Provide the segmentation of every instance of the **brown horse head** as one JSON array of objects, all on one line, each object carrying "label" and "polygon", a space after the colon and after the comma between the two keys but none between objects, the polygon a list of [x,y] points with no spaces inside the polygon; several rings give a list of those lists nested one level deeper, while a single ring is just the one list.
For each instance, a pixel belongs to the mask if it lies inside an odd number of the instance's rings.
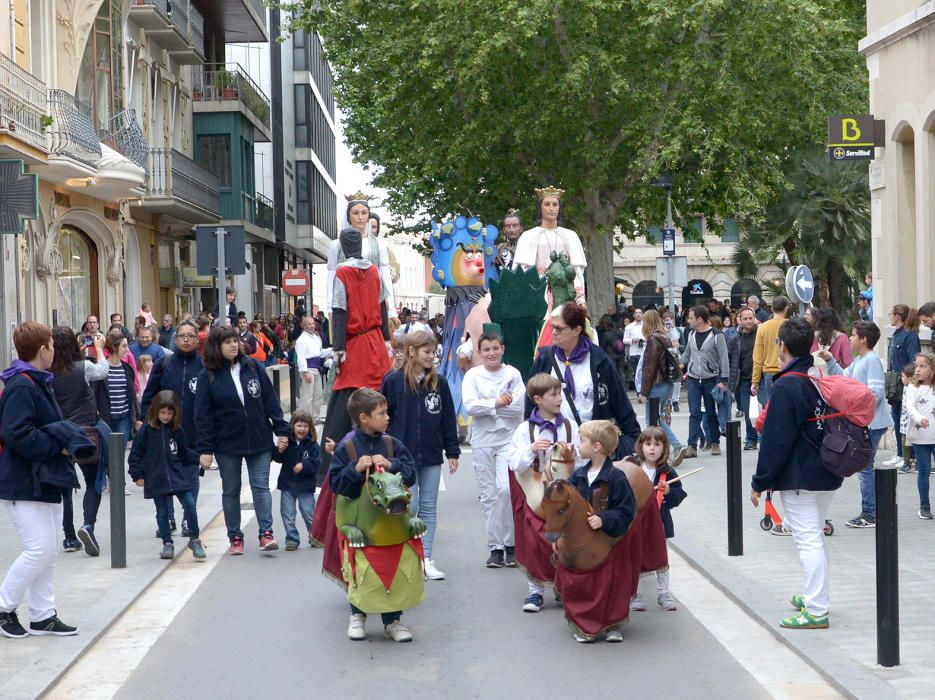
[{"label": "brown horse head", "polygon": [[543,518],[545,522],[545,537],[550,542],[556,542],[562,535],[568,523],[575,513],[585,512],[588,506],[574,487],[564,479],[556,479],[546,485],[542,501]]}]

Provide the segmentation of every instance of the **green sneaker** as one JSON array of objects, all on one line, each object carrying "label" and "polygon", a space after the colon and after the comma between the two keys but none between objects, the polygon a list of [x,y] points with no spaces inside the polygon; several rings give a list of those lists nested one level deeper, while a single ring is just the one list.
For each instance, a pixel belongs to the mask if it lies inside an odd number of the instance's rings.
[{"label": "green sneaker", "polygon": [[803,610],[798,614],[784,619],[780,621],[780,626],[784,628],[795,629],[825,629],[829,627],[829,623],[828,616],[816,617],[810,614],[807,611]]},{"label": "green sneaker", "polygon": [[792,607],[798,610],[804,610],[805,606],[804,599],[804,595],[794,595],[790,600]]}]

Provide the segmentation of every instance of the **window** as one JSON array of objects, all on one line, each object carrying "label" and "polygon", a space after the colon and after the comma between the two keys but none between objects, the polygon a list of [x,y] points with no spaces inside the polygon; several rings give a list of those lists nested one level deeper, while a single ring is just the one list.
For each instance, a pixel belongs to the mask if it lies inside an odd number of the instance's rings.
[{"label": "window", "polygon": [[199,147],[198,158],[201,165],[219,178],[219,184],[223,187],[229,187],[231,183],[230,160],[230,135],[210,135],[208,136],[200,136],[198,140]]},{"label": "window", "polygon": [[121,35],[122,20],[120,8],[121,4],[112,0],[104,0],[94,21],[94,27],[86,47],[80,68],[76,95],[81,101],[91,105],[95,128],[99,131],[107,131],[110,127],[110,120],[123,109]]},{"label": "window", "polygon": [[698,243],[703,242],[704,230],[704,216],[694,216],[691,224],[683,231],[683,235],[686,242],[694,242]]},{"label": "window", "polygon": [[89,237],[80,230],[68,226],[61,226],[59,247],[62,257],[62,271],[58,280],[58,298],[56,306],[56,323],[61,326],[66,325],[79,330],[89,314],[96,312],[98,303],[98,260],[96,247]]},{"label": "window", "polygon": [[722,242],[735,243],[739,243],[739,227],[736,221],[732,217],[725,220],[724,230],[721,237]]},{"label": "window", "polygon": [[333,180],[336,176],[336,164],[335,139],[327,118],[313,92],[310,85],[296,85],[294,89],[295,105],[295,139],[296,147],[311,147]]},{"label": "window", "polygon": [[647,242],[661,245],[663,242],[664,230],[662,227],[652,226],[647,229],[646,236]]},{"label": "window", "polygon": [[297,213],[297,221],[299,225],[314,225],[327,235],[333,240],[337,238],[337,208],[335,195],[313,163],[309,161],[298,161],[296,165]]}]

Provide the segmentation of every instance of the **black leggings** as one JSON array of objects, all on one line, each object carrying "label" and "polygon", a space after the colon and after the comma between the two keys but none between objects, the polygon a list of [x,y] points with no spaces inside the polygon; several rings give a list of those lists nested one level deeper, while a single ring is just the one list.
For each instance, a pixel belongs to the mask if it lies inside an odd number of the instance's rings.
[{"label": "black leggings", "polygon": [[[101,495],[97,492],[95,484],[98,470],[98,464],[91,465],[78,465],[84,478],[85,488],[83,499],[83,524],[93,526],[96,522],[97,517],[101,502]],[[71,490],[64,490],[63,495],[63,530],[66,538],[74,539],[76,535],[74,524],[74,511]]]}]

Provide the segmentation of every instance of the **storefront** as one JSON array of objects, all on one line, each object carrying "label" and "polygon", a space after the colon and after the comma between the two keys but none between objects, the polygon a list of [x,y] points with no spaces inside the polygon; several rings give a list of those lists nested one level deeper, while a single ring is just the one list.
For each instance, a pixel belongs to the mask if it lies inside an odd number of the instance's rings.
[{"label": "storefront", "polygon": [[92,239],[84,232],[73,226],[61,226],[58,248],[62,259],[61,272],[56,281],[55,299],[53,307],[53,324],[69,326],[77,332],[90,314],[100,316],[99,301],[99,273],[98,250]]}]

